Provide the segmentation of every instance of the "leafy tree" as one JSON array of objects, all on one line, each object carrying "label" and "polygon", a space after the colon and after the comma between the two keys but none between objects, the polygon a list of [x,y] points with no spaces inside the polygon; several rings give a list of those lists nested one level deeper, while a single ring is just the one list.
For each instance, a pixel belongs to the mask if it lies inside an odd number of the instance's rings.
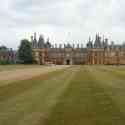
[{"label": "leafy tree", "polygon": [[5,46],[0,46],[0,50],[7,50],[7,47]]},{"label": "leafy tree", "polygon": [[33,59],[32,50],[31,44],[27,39],[23,39],[22,41],[21,39],[21,43],[19,47],[18,54],[19,60],[22,62],[20,63],[29,64],[33,63]]}]

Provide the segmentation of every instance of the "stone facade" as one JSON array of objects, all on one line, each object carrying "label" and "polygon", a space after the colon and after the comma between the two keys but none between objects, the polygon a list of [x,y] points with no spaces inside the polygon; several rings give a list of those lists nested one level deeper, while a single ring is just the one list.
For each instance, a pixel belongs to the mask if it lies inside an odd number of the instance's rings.
[{"label": "stone facade", "polygon": [[86,58],[87,60],[86,55],[87,57],[86,49],[82,48],[84,49],[79,48],[81,49],[65,48],[47,48],[43,49],[33,49],[34,56],[36,61],[37,61],[38,64],[44,64],[49,63],[61,65],[65,65],[68,64],[66,65],[81,64],[86,64]]},{"label": "stone facade", "polygon": [[104,65],[102,64],[107,65],[124,65],[125,63],[125,47],[124,43],[123,45],[115,45],[114,42],[111,42],[110,46],[108,43],[108,39],[105,39],[101,40],[101,37],[98,35],[96,35],[96,38],[94,44],[92,43],[94,42],[89,39],[89,42],[87,44],[87,49],[88,47],[87,52],[87,64],[92,64],[90,65],[95,64],[93,65],[97,64],[97,65],[101,64]]},{"label": "stone facade", "polygon": [[90,37],[86,47],[87,48],[83,48],[83,45],[80,46],[79,43],[77,46],[68,44],[64,44],[64,45],[61,44],[57,47],[56,43],[53,47],[49,41],[49,39],[48,38],[46,43],[42,35],[40,36],[38,41],[37,42],[36,35],[35,33],[34,36],[31,37],[31,40],[33,51],[35,61],[39,64],[48,64],[67,65],[79,65],[83,64],[94,65],[116,65],[124,65],[125,63],[125,46],[123,45],[115,45],[114,46],[113,41],[111,45],[108,44],[108,39],[100,39],[102,38],[98,35],[96,35],[95,41],[92,41]]}]

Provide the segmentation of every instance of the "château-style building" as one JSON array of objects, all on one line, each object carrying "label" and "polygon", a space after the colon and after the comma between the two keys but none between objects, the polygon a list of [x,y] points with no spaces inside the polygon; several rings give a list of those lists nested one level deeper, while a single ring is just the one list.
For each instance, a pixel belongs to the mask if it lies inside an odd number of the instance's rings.
[{"label": "ch\u00e2teau-style building", "polygon": [[11,49],[8,48],[4,46],[0,46],[0,63],[5,62],[11,63],[15,63],[16,59],[16,52]]},{"label": "ch\u00e2teau-style building", "polygon": [[113,41],[109,46],[108,39],[106,38],[105,40],[104,38],[102,39],[97,33],[95,40],[96,41],[92,41],[90,37],[89,40],[85,48],[83,45],[76,44],[78,45],[72,44],[74,45],[68,44],[61,44],[57,46],[57,44],[53,45],[49,42],[49,38],[45,43],[43,36],[41,34],[38,41],[36,37],[36,33],[33,35],[35,36],[31,36],[31,40],[34,58],[37,63],[40,64],[48,64],[66,65],[79,65],[83,64],[94,65],[98,64],[103,65],[124,65],[125,63],[125,45],[115,45]]}]

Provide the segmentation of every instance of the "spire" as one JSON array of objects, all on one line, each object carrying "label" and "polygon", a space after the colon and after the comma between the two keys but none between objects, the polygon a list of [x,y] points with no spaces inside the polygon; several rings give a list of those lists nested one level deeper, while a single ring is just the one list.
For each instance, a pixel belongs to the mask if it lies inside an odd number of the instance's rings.
[{"label": "spire", "polygon": [[105,47],[107,48],[109,45],[108,40],[109,39],[105,38]]},{"label": "spire", "polygon": [[31,38],[32,48],[37,48],[37,43],[36,34],[35,32],[33,37],[32,35]]},{"label": "spire", "polygon": [[50,41],[48,36],[46,43],[46,48],[51,48],[51,43],[48,41]]},{"label": "spire", "polygon": [[[89,35],[89,40],[87,44],[87,48],[91,49],[92,47],[93,49],[93,44],[91,40],[91,37]],[[96,36],[97,38],[97,35]]]},{"label": "spire", "polygon": [[34,34],[34,40],[36,40],[36,31]]},{"label": "spire", "polygon": [[45,44],[44,40],[43,35],[40,35],[38,43],[38,48],[44,48],[44,44]]},{"label": "spire", "polygon": [[50,40],[48,36],[47,40],[48,44]]},{"label": "spire", "polygon": [[96,48],[101,48],[102,46],[101,37],[99,35],[99,33],[97,34],[96,35],[94,46]]}]

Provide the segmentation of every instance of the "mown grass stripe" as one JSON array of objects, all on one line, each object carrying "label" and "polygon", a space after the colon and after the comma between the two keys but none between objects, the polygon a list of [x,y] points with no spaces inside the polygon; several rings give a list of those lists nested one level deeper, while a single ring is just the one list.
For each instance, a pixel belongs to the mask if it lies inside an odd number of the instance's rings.
[{"label": "mown grass stripe", "polygon": [[[97,81],[93,76],[92,73],[88,67],[81,67],[81,69],[77,75],[73,78],[69,87],[62,97],[60,99],[59,103],[57,103],[57,104],[53,110],[53,111],[48,120],[46,120],[46,124],[44,125],[84,125],[82,124],[89,125],[123,125],[125,124],[124,115],[122,114],[117,106],[112,99],[98,82],[100,82],[101,81]],[[98,74],[94,74],[97,75],[98,77]]]}]

